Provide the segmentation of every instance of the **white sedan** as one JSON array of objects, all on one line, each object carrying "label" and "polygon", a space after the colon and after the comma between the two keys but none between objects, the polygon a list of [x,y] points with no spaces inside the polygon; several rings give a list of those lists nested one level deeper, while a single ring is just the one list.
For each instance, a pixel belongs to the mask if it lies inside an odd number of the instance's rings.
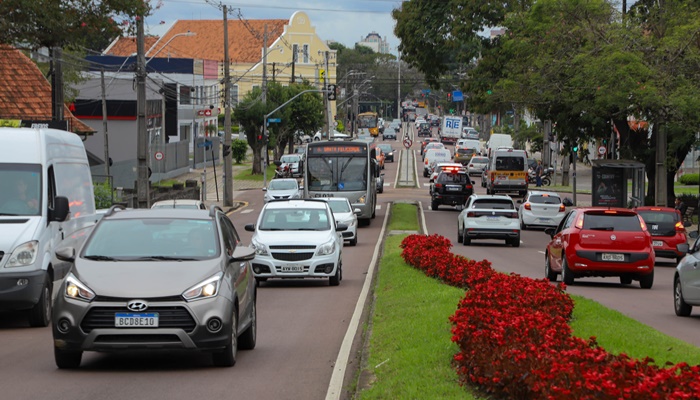
[{"label": "white sedan", "polygon": [[514,247],[520,247],[520,229],[515,204],[510,196],[502,195],[472,195],[468,199],[464,208],[458,216],[458,242],[462,242],[465,246],[470,245],[473,239],[498,239],[503,240]]},{"label": "white sedan", "polygon": [[343,239],[349,241],[350,246],[355,246],[358,240],[357,233],[357,228],[358,222],[357,217],[361,212],[361,210],[357,208],[353,210],[348,198],[338,197],[324,199],[329,203],[329,204],[333,214],[336,224],[344,224],[348,226],[347,230],[342,232]]},{"label": "white sedan", "polygon": [[525,230],[529,227],[533,226],[546,227],[557,227],[564,217],[566,209],[558,193],[545,191],[533,191],[528,192],[518,210],[518,217],[521,229]]}]

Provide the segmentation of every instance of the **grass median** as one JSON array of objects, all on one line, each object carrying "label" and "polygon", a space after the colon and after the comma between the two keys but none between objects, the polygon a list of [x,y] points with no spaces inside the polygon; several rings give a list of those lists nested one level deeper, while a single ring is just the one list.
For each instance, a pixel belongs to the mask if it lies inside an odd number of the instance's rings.
[{"label": "grass median", "polygon": [[[464,296],[464,290],[455,288],[428,277],[404,263],[399,246],[406,234],[386,237],[374,291],[375,297],[369,324],[368,348],[363,367],[362,381],[358,389],[360,399],[410,398],[470,399],[479,398],[470,388],[460,386],[451,362],[458,349],[451,339],[449,318],[456,310],[459,300]],[[631,357],[641,359],[651,356],[660,367],[667,363],[687,362],[692,365],[700,364],[700,348],[669,336],[601,305],[595,301],[578,296],[573,296],[575,304],[571,325],[575,336],[587,339],[594,335],[600,345],[612,354],[624,353]],[[416,205],[411,204],[394,204],[391,209],[391,217],[387,231],[419,230]]]}]

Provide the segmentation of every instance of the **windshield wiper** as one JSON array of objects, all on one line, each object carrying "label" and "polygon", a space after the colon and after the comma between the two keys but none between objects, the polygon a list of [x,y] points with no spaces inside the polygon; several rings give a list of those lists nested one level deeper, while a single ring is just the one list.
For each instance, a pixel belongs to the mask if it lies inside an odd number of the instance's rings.
[{"label": "windshield wiper", "polygon": [[0,216],[17,216],[20,214],[12,213],[0,213]]},{"label": "windshield wiper", "polygon": [[90,255],[88,256],[84,256],[83,258],[91,260],[102,261],[116,261],[117,259],[113,257],[101,255]]},{"label": "windshield wiper", "polygon": [[596,227],[592,228],[589,229],[593,230],[610,231],[614,231],[614,227]]},{"label": "windshield wiper", "polygon": [[196,258],[188,257],[165,256],[145,256],[147,257],[143,257],[135,258],[134,261],[152,261],[156,260],[161,261],[163,260],[168,261],[190,261],[197,260]]}]

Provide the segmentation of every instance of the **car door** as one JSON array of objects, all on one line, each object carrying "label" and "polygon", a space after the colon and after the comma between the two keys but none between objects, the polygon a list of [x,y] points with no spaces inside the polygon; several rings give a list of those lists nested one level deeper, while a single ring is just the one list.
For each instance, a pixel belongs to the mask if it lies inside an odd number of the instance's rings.
[{"label": "car door", "polygon": [[549,245],[549,249],[550,265],[554,267],[558,271],[560,271],[562,267],[562,255],[565,249],[566,243],[568,240],[568,230],[573,223],[577,214],[577,210],[571,210],[564,218],[558,226],[552,239]]},{"label": "car door", "polygon": [[[226,276],[231,276],[231,281],[237,294],[239,302],[239,315],[243,315],[243,311],[248,309],[250,302],[248,287],[250,286],[252,277],[249,274],[249,267],[247,261],[232,261],[232,257],[236,248],[239,243],[239,239],[231,222],[224,214],[219,217],[224,247],[223,248],[227,258],[227,267]],[[245,321],[238,321],[240,323]]]},{"label": "car door", "polygon": [[682,275],[683,287],[683,295],[686,301],[692,304],[696,304],[700,303],[700,239],[695,242],[690,253],[686,257],[684,261],[684,266]]}]

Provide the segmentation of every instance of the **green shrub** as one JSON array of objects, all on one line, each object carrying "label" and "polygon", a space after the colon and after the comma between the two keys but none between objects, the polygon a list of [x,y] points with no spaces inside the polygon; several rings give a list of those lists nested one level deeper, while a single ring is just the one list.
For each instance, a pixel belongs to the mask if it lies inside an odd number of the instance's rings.
[{"label": "green shrub", "polygon": [[698,185],[700,180],[700,174],[696,173],[686,173],[681,176],[679,180],[680,183],[686,185]]},{"label": "green shrub", "polygon": [[96,209],[104,209],[108,208],[112,206],[112,195],[111,188],[108,181],[101,183],[94,183],[94,189],[95,205]]},{"label": "green shrub", "polygon": [[233,139],[231,144],[232,152],[232,158],[235,160],[236,164],[240,164],[246,159],[246,155],[248,147],[248,142],[245,140],[237,139]]}]

